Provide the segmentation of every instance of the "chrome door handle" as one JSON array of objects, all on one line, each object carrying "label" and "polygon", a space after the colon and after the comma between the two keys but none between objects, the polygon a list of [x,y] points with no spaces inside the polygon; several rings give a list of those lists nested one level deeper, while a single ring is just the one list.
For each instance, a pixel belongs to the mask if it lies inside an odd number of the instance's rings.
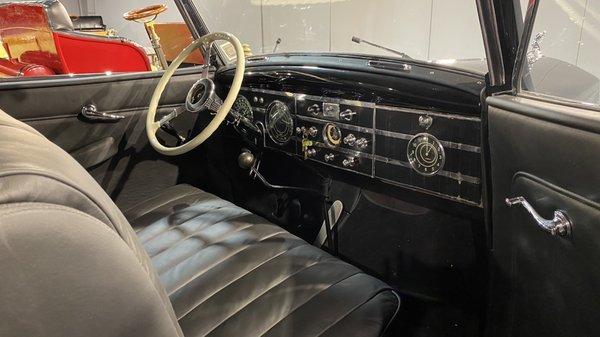
[{"label": "chrome door handle", "polygon": [[98,111],[97,107],[93,104],[89,104],[82,107],[81,112],[81,116],[89,120],[94,121],[100,121],[115,122],[125,118],[125,116],[112,114],[107,113]]},{"label": "chrome door handle", "polygon": [[527,210],[537,223],[537,225],[549,233],[554,236],[559,236],[565,238],[571,236],[573,224],[565,211],[558,210],[554,212],[554,218],[551,220],[545,219],[541,216],[539,214],[524,197],[517,197],[515,198],[507,198],[505,201],[508,206],[521,205]]}]

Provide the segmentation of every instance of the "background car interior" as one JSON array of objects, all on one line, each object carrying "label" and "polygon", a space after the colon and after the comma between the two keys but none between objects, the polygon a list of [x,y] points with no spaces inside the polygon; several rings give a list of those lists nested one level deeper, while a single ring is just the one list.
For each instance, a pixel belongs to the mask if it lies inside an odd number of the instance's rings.
[{"label": "background car interior", "polygon": [[[228,31],[245,43],[246,69],[241,91],[233,109],[239,116],[224,123],[215,134],[195,150],[179,156],[163,156],[150,145],[146,134],[146,113],[164,66],[143,22],[123,19],[123,13],[156,4],[146,0],[60,0],[73,26],[57,29],[49,19],[49,32],[116,45],[119,57],[85,54],[89,44],[62,51],[62,68],[24,69],[27,58],[11,57],[16,45],[29,49],[30,43],[11,33],[1,7],[16,1],[0,0],[0,107],[0,228],[3,274],[0,285],[0,314],[11,317],[31,315],[32,319],[0,324],[0,336],[23,324],[30,336],[60,332],[60,323],[69,312],[60,308],[62,296],[48,296],[39,306],[55,301],[56,313],[50,318],[35,310],[17,310],[6,304],[30,305],[39,294],[27,288],[27,282],[58,294],[72,286],[82,299],[89,290],[89,301],[77,302],[82,323],[71,330],[98,336],[216,335],[447,336],[594,336],[600,334],[598,285],[600,281],[598,238],[600,222],[600,63],[600,0],[520,0],[396,1],[327,0],[164,1],[168,9],[157,16],[153,26],[169,65],[198,32]],[[225,45],[210,47],[213,54],[195,52],[173,76],[160,100],[157,120],[181,107],[208,60],[219,97],[226,98],[236,71]],[[73,270],[98,269],[61,288],[51,282],[33,282],[35,274],[18,263],[20,255],[31,265],[47,260],[6,243],[21,243],[61,257],[48,263],[48,275],[68,264]],[[175,146],[199,133],[213,119],[210,113],[184,114],[156,134],[163,144]],[[574,224],[567,235],[551,235],[538,227],[528,212],[504,201],[521,195],[546,219],[563,210]],[[40,169],[93,200],[83,202],[74,191],[35,180],[18,180],[14,171]],[[64,209],[30,210],[30,218],[15,217],[26,201],[72,207],[94,217],[65,214]],[[337,201],[344,208],[323,237],[325,216]],[[377,47],[351,41],[353,36],[399,50],[411,57],[401,58]],[[114,291],[105,297],[78,282],[103,283]],[[31,241],[25,241],[14,227],[33,223]],[[67,244],[74,236],[106,258]],[[252,248],[225,264],[220,258],[243,247]],[[96,307],[109,307],[93,320],[83,314]],[[81,112],[93,108],[105,115],[93,120]],[[82,222],[83,232],[61,223]],[[433,152],[432,165],[417,166]],[[535,6],[537,20],[524,21]],[[269,245],[273,241],[286,247],[284,253]],[[495,37],[498,50],[485,43]],[[415,151],[428,147],[421,160]],[[289,114],[289,122],[272,116]]]}]

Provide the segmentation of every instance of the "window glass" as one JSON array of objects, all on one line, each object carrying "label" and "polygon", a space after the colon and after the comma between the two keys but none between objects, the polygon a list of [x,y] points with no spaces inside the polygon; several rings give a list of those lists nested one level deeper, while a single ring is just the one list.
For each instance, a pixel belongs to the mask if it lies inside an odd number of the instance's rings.
[{"label": "window glass", "polygon": [[522,89],[531,92],[584,103],[596,105],[600,105],[600,63],[597,59],[600,55],[600,0],[542,0],[539,6],[524,67],[524,76],[522,80]]},{"label": "window glass", "polygon": [[[249,44],[255,55],[274,53],[297,52],[324,52],[378,55],[394,57],[398,55],[364,42],[368,41],[404,53],[413,59],[442,63],[483,73],[488,71],[475,0],[309,0],[193,0],[210,31],[224,31],[233,33],[244,43]],[[363,43],[356,43],[353,37],[361,38]]]},{"label": "window glass", "polygon": [[[193,40],[190,32],[173,1],[166,1],[166,8],[156,7],[142,13],[135,13],[127,19],[123,17],[126,12],[147,7],[150,3],[144,0],[125,1],[119,0],[88,1],[70,0],[50,0],[20,1],[0,0],[0,79],[5,81],[48,76],[77,76],[93,74],[103,74],[110,75],[118,73],[147,72],[161,69],[171,61]],[[204,63],[202,55],[197,51],[189,57],[184,66],[192,66]]]}]

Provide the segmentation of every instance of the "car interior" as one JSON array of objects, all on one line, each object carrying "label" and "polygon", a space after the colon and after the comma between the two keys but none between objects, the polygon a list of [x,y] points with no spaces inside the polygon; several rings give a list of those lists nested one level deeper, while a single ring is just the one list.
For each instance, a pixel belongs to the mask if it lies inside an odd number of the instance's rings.
[{"label": "car interior", "polygon": [[[149,35],[151,51],[108,31],[106,19],[99,15],[72,15],[59,0],[0,3],[0,40],[8,56],[0,62],[0,148],[0,336],[541,336],[595,336],[600,330],[597,318],[600,250],[595,236],[600,229],[600,113],[597,105],[560,102],[524,93],[532,90],[531,37],[543,0],[530,0],[522,11],[519,1],[475,0],[485,44],[485,72],[400,56],[320,52],[277,52],[254,55],[235,33],[209,30],[193,0],[176,0],[169,10],[181,12],[185,23],[153,23],[168,7],[164,5],[135,8],[122,17]],[[586,90],[577,90],[581,97],[598,97],[596,77],[584,72]],[[354,35],[352,43],[384,48]]]}]

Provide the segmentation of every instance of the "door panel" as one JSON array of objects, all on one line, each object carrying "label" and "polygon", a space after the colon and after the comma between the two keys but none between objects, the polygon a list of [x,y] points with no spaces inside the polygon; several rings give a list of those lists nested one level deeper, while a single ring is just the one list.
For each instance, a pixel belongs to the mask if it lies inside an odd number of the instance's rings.
[{"label": "door panel", "polygon": [[[598,317],[600,305],[600,211],[600,113],[537,101],[533,99],[506,96],[488,98],[490,144],[493,196],[493,233],[491,314],[489,315],[488,336],[544,336],[557,337],[596,336],[600,334],[600,321]],[[504,198],[524,196],[543,217],[551,220],[555,210],[564,210],[574,223],[571,238],[554,237],[538,227],[532,217],[520,206],[507,207]]]},{"label": "door panel", "polygon": [[[0,87],[0,109],[34,127],[53,142],[68,152],[88,170],[122,207],[126,207],[153,193],[178,182],[178,166],[175,159],[159,156],[148,144],[145,129],[146,112],[154,89],[159,79],[160,73],[149,74],[145,73],[138,76],[134,74],[106,77],[59,80],[42,80],[29,83],[23,82],[3,83]],[[199,71],[194,69],[186,69],[173,77],[171,82],[164,93],[158,113],[168,113],[173,107],[183,103],[190,87],[199,77]],[[99,111],[124,116],[124,118],[116,122],[97,122],[86,120],[79,115],[83,106],[88,104],[95,104]],[[146,190],[141,192],[140,185]]]}]

